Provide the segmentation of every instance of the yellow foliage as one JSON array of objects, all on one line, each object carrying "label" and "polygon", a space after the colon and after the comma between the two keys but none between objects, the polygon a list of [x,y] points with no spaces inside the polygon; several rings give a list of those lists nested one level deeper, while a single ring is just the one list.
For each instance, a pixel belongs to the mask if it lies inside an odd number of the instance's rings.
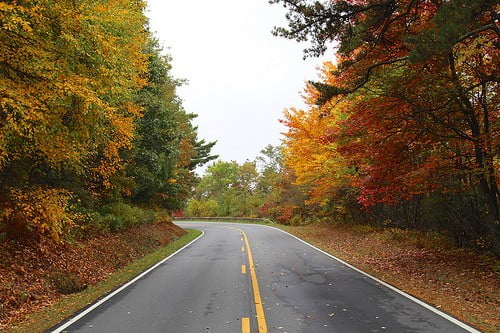
[{"label": "yellow foliage", "polygon": [[17,228],[17,232],[23,232],[27,231],[34,235],[44,238],[48,238],[58,242],[61,241],[61,236],[74,224],[73,220],[74,216],[68,212],[68,205],[71,195],[67,190],[46,188],[38,187],[30,190],[26,190],[15,189],[11,191],[10,207],[4,210],[1,218],[9,231],[15,233]]},{"label": "yellow foliage", "polygon": [[133,121],[142,114],[140,107],[134,104],[134,93],[144,85],[147,66],[147,56],[142,52],[148,35],[145,29],[146,19],[142,12],[144,5],[143,1],[117,0],[103,2],[83,1],[78,2],[41,0],[33,2],[0,3],[0,37],[2,44],[0,55],[0,163],[0,171],[9,160],[16,160],[24,157],[41,159],[52,168],[69,168],[79,172],[91,170],[85,163],[97,164],[91,159],[104,154],[95,154],[111,146],[110,141],[116,141],[117,148],[106,152],[106,160],[119,161],[118,149],[130,146],[133,134]]},{"label": "yellow foliage", "polygon": [[148,35],[144,13],[145,2],[140,0],[72,1],[39,0],[0,2],[0,38],[2,45],[0,49],[0,172],[13,176],[2,183],[4,195],[0,195],[1,227],[14,232],[16,228],[28,232],[33,236],[61,240],[61,235],[69,229],[75,216],[68,212],[69,192],[63,189],[42,187],[36,184],[45,183],[47,178],[69,177],[61,182],[61,187],[74,180],[102,194],[102,187],[111,188],[113,175],[125,167],[119,153],[131,147],[134,134],[134,123],[141,115],[142,108],[135,103],[137,91],[145,85],[148,55],[144,53]]},{"label": "yellow foliage", "polygon": [[[338,129],[338,124],[342,117],[342,112],[346,103],[338,99],[335,103],[330,102],[321,107],[314,105],[319,93],[309,84],[306,88],[304,99],[310,105],[306,111],[293,108],[284,112],[285,118],[284,122],[288,128],[284,141],[285,145],[284,150],[285,164],[295,172],[297,184],[307,184],[312,186],[309,203],[324,205],[331,197],[336,188],[347,183],[346,175],[346,164],[343,158],[337,152],[337,147],[334,138]],[[323,72],[324,80],[328,83],[334,68],[331,63],[325,63]]]}]

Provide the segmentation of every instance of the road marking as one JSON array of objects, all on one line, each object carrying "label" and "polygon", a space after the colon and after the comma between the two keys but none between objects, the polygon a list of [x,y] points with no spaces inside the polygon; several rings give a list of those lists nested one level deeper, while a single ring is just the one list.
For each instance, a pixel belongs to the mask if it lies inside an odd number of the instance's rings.
[{"label": "road marking", "polygon": [[268,333],[267,325],[266,323],[263,306],[261,298],[260,291],[259,287],[252,254],[250,246],[247,235],[243,230],[239,229],[243,236],[246,245],[248,260],[253,292],[254,296],[254,300],[257,318],[258,328],[258,333]]},{"label": "road marking", "polygon": [[444,318],[469,332],[474,333],[482,333],[476,329],[446,313],[407,293],[371,275],[333,255],[325,251],[314,246],[298,237],[278,228],[270,226],[258,225],[260,226],[270,228],[281,232],[293,238],[328,256],[332,258],[346,266],[364,275],[380,284],[409,299],[430,311]]},{"label": "road marking", "polygon": [[250,333],[250,322],[249,318],[245,317],[243,317],[241,323],[242,321],[242,333]]},{"label": "road marking", "polygon": [[99,301],[93,304],[86,309],[75,316],[71,318],[62,325],[54,329],[51,333],[60,333],[64,331],[68,327],[83,317],[120,292],[125,289],[162,264],[195,242],[199,239],[204,236],[204,231],[200,230],[203,233],[196,238],[164,259],[159,262],[134,278],[103,298]]},{"label": "road marking", "polygon": [[[289,236],[332,258],[350,268],[364,275],[382,285],[407,298],[434,313],[464,329],[469,332],[474,333],[481,333],[480,331],[469,325],[421,300],[379,279],[369,274],[326,252],[318,248],[303,240],[298,237],[276,227],[256,224],[247,224],[245,225],[266,228],[270,228],[276,230]],[[210,223],[226,224],[226,225],[235,223],[224,222],[212,222]],[[203,221],[197,221],[203,223],[208,223]],[[189,225],[189,221],[185,224]]]},{"label": "road marking", "polygon": [[243,247],[241,247],[241,251],[244,252],[245,250],[245,248]]},{"label": "road marking", "polygon": [[246,274],[246,265],[241,265],[241,272],[242,274]]}]

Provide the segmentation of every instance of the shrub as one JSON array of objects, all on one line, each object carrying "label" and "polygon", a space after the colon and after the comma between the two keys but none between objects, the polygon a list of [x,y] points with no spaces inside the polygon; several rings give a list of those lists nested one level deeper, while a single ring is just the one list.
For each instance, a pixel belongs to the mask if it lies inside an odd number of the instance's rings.
[{"label": "shrub", "polygon": [[121,202],[115,202],[104,207],[102,214],[102,224],[106,226],[109,231],[113,232],[139,225],[154,222],[157,218],[158,214],[151,210],[131,205]]},{"label": "shrub", "polygon": [[197,200],[193,198],[188,201],[186,208],[186,215],[190,217],[214,217],[220,215],[218,214],[219,204],[214,199],[204,200]]},{"label": "shrub", "polygon": [[50,279],[57,291],[62,294],[70,294],[74,293],[79,292],[87,288],[87,285],[82,282],[79,276],[72,272],[58,272],[60,271],[51,273]]}]

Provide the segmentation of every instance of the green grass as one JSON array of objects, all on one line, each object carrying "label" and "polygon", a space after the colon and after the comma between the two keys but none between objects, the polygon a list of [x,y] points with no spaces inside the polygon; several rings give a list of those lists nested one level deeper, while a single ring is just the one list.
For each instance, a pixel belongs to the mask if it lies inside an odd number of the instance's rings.
[{"label": "green grass", "polygon": [[179,249],[200,235],[202,233],[197,230],[187,229],[187,234],[172,242],[166,246],[138,260],[110,275],[106,280],[94,285],[90,286],[85,290],[79,293],[63,296],[58,302],[51,306],[38,312],[29,315],[22,321],[6,332],[10,333],[33,332],[43,332],[90,303],[132,279],[139,274]]}]

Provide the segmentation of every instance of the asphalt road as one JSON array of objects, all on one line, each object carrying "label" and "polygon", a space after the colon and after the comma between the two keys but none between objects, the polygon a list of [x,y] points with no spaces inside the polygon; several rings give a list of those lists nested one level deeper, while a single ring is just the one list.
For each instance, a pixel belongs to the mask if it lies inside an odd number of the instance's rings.
[{"label": "asphalt road", "polygon": [[276,229],[258,225],[205,222],[182,222],[179,226],[203,230],[204,235],[196,241],[120,292],[95,308],[70,325],[64,323],[52,332],[115,332],[230,333],[271,332],[288,333],[303,332],[307,333],[396,332],[478,332],[473,329],[445,315],[423,303],[418,303],[397,291],[287,234]]}]

